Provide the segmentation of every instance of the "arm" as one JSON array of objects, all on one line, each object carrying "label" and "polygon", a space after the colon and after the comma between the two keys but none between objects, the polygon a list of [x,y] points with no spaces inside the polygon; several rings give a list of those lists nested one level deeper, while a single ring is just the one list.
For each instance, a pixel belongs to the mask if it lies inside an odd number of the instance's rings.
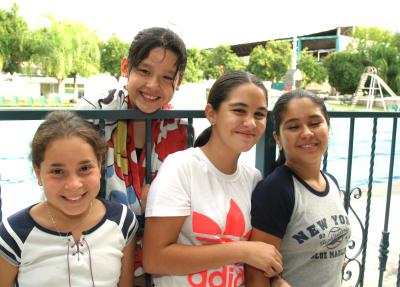
[{"label": "arm", "polygon": [[146,206],[148,193],[150,188],[150,184],[144,184],[141,189],[142,196],[141,203],[142,212],[145,213]]},{"label": "arm", "polygon": [[134,271],[135,253],[134,255],[135,250],[136,240],[132,239],[129,244],[125,247],[123,251],[123,255],[121,263],[121,273],[119,282],[118,286],[121,287],[129,287],[133,286],[134,280],[134,276],[133,269]]},{"label": "arm", "polygon": [[14,287],[15,285],[16,278],[18,273],[18,269],[17,267],[12,265],[2,257],[0,255],[0,286],[3,287]]},{"label": "arm", "polygon": [[275,247],[261,242],[238,241],[221,244],[200,245],[200,246],[177,244],[178,235],[186,217],[150,217],[146,218],[145,230],[143,241],[143,265],[146,272],[154,274],[170,274],[181,275],[194,273],[209,269],[217,268],[227,264],[233,264],[237,262],[243,262],[254,266],[271,276],[275,275],[282,271],[282,260],[281,256]]},{"label": "arm", "polygon": [[[284,279],[280,277],[278,278],[268,278],[274,276],[270,276],[261,270],[248,265],[246,265],[245,269],[246,287],[258,287],[262,286],[267,287],[273,286],[274,287],[290,287]],[[261,241],[272,245],[279,250],[281,242],[281,238],[267,233],[255,228],[254,227],[250,239],[252,241]]]}]

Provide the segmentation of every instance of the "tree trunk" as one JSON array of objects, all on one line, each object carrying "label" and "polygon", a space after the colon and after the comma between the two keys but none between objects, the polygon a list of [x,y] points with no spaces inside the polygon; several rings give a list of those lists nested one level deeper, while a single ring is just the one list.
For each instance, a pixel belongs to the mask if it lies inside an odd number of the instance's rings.
[{"label": "tree trunk", "polygon": [[58,85],[58,94],[60,98],[62,98],[65,92],[64,81],[64,79],[57,79]]},{"label": "tree trunk", "polygon": [[74,78],[73,76],[74,82],[74,96],[78,97],[78,93],[79,95],[78,91],[77,76],[77,74],[74,74]]}]

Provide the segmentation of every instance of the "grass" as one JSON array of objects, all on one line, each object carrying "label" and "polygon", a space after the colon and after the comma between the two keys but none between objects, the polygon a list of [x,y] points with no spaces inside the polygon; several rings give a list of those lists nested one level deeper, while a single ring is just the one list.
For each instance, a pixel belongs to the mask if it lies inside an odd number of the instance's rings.
[{"label": "grass", "polygon": [[[366,106],[356,106],[354,109],[351,105],[337,104],[330,104],[329,102],[329,110],[334,111],[367,111]],[[381,107],[374,107],[373,106],[372,111],[377,111],[381,112],[385,110]]]}]

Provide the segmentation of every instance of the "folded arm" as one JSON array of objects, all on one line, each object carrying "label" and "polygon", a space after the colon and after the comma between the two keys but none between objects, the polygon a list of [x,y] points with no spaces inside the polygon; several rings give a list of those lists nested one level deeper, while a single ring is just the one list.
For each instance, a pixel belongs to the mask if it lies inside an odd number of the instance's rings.
[{"label": "folded arm", "polygon": [[153,274],[167,274],[182,275],[199,272],[209,269],[218,268],[225,265],[241,262],[254,266],[272,277],[282,271],[282,259],[280,254],[274,246],[260,242],[238,241],[220,244],[200,245],[199,246],[178,244],[177,239],[186,217],[150,217],[146,218],[145,229],[143,243],[143,265],[146,272]]}]

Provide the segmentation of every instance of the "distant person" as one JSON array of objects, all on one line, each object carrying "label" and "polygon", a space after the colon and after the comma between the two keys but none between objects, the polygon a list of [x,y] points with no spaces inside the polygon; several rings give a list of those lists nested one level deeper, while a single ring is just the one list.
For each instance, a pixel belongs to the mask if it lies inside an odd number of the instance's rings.
[{"label": "distant person", "polygon": [[281,275],[271,279],[265,276],[263,271],[248,265],[246,271],[246,287],[275,286],[308,287],[312,286],[325,287],[341,287],[341,276],[347,244],[351,234],[351,229],[348,217],[345,211],[336,179],[331,175],[320,170],[322,158],[328,148],[329,116],[322,99],[308,91],[299,89],[280,95],[274,107],[272,113],[274,128],[273,134],[280,151],[276,169],[261,182],[257,186],[252,196],[252,208],[251,212],[253,229],[250,240],[259,241],[274,245],[283,255],[284,269]]},{"label": "distant person", "polygon": [[0,225],[0,286],[4,287],[21,286],[119,286],[132,287],[134,278],[132,272],[134,261],[135,233],[138,227],[138,223],[133,212],[125,205],[96,198],[100,189],[101,170],[104,160],[107,146],[105,141],[94,128],[92,124],[70,111],[54,111],[47,116],[34,135],[31,146],[31,160],[39,184],[43,189],[46,199],[16,213],[3,221]]},{"label": "distant person", "polygon": [[231,72],[217,79],[211,88],[205,110],[206,117],[211,124],[195,141],[195,147],[169,155],[161,167],[157,176],[151,185],[146,208],[146,220],[143,243],[143,262],[146,272],[153,274],[154,282],[156,287],[203,286],[244,286],[244,275],[243,262],[264,271],[269,276],[273,276],[282,271],[281,256],[273,246],[265,243],[247,241],[251,231],[250,219],[251,193],[257,183],[261,178],[261,173],[255,167],[250,166],[239,160],[241,153],[249,150],[254,146],[265,131],[267,110],[267,91],[261,81],[248,72]]},{"label": "distant person", "polygon": [[[182,82],[187,61],[186,46],[180,37],[170,29],[153,27],[143,30],[136,35],[130,47],[128,57],[123,59],[121,65],[122,75],[127,76],[127,85],[108,91],[100,95],[86,95],[77,104],[77,109],[93,109],[116,110],[137,109],[145,113],[152,113],[160,109],[167,109],[171,108],[169,103]],[[146,178],[146,144],[145,120],[120,120],[106,122],[105,136],[108,143],[108,150],[106,160],[106,183],[105,198],[126,204],[139,216],[143,214],[145,200],[148,189]],[[168,154],[187,148],[188,140],[187,121],[179,119],[152,120],[151,167],[152,171],[151,178],[155,177],[162,163]],[[140,267],[140,258],[137,258],[136,276],[142,275],[143,271]],[[140,257],[140,249],[136,253]]]}]

